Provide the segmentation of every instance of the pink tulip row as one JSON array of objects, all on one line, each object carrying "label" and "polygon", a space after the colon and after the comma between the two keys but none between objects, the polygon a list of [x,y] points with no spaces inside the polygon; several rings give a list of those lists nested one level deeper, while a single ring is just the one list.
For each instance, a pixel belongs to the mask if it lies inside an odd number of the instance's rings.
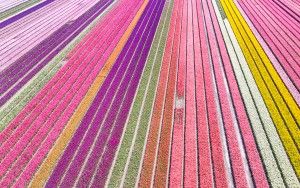
[{"label": "pink tulip row", "polygon": [[[125,1],[121,1],[114,10],[110,12],[74,50],[73,54],[68,61],[63,67],[37,95],[8,126],[0,135],[1,144],[0,159],[2,164],[0,172],[1,181],[0,185],[8,185],[12,183],[11,180],[22,173],[19,181],[28,180],[28,175],[31,176],[52,146],[58,136],[90,86],[126,29],[133,18],[134,14],[141,3],[135,5],[130,7],[124,6]],[[40,126],[46,124],[50,126]],[[114,26],[118,23],[117,27]]]},{"label": "pink tulip row", "polygon": [[[246,14],[252,22],[256,28],[280,62],[281,66],[290,78],[295,87],[299,90],[300,86],[300,72],[297,70],[300,70],[300,46],[298,45],[300,42],[300,34],[297,30],[300,26],[299,19],[300,21],[300,16],[293,17],[290,15],[291,11],[285,12],[276,2],[268,0],[269,1],[259,1],[254,0],[250,1],[238,1],[240,5]],[[293,3],[286,2],[285,5],[292,5]],[[258,4],[260,6],[254,6],[254,4]]]},{"label": "pink tulip row", "polygon": [[[23,18],[14,24],[14,26],[7,26],[9,27],[2,35],[4,40],[0,43],[1,44],[0,51],[0,70],[3,70],[9,66],[19,58],[28,52],[28,51],[41,42],[63,25],[70,21],[75,19],[95,4],[95,1],[76,0],[76,2],[62,1],[56,1],[33,13],[33,14]],[[84,9],[79,3],[85,4]],[[22,24],[23,20],[27,20],[27,23],[23,23]],[[17,23],[18,27],[14,28]]]},{"label": "pink tulip row", "polygon": [[2,0],[0,3],[0,13],[12,8],[18,5],[27,1],[29,0]]},{"label": "pink tulip row", "polygon": [[[231,175],[236,186],[240,186],[247,185],[248,178],[252,178],[257,185],[269,186],[264,170],[247,115],[230,60],[216,16],[214,13],[212,2],[203,0],[199,4],[194,1],[194,5],[185,2],[183,6],[181,40],[180,48],[182,53],[180,55],[179,60],[177,88],[176,94],[177,100],[181,100],[185,105],[178,106],[175,110],[175,123],[174,127],[171,159],[170,180],[170,186],[178,186],[183,184],[181,177],[184,177],[184,185],[198,186],[197,139],[201,148],[200,161],[200,186],[212,186],[215,178],[215,186],[229,186],[228,183]],[[227,152],[228,152],[232,172],[228,175],[228,169],[225,165]],[[207,111],[197,115],[197,109],[202,109],[205,105]],[[242,153],[245,152],[249,159],[245,161]],[[192,22],[191,17],[199,22],[196,24]],[[254,173],[249,177],[250,168]],[[226,142],[227,148],[221,145]],[[192,13],[199,11],[198,15]],[[184,163],[181,161],[184,156]],[[240,139],[243,143],[241,147]],[[206,118],[203,114],[207,114]],[[198,117],[198,124],[196,120]]]}]

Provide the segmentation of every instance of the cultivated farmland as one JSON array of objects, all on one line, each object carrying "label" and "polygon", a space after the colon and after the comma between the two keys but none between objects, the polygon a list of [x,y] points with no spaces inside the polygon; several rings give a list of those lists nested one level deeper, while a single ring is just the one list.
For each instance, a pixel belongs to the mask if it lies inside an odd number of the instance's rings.
[{"label": "cultivated farmland", "polygon": [[120,0],[0,0],[0,187],[205,187],[300,187],[300,0],[290,0]]}]

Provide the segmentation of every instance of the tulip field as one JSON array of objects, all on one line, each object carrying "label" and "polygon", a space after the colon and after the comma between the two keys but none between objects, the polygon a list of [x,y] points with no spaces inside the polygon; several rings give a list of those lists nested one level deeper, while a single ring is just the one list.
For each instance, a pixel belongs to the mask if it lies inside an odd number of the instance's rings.
[{"label": "tulip field", "polygon": [[281,187],[300,188],[300,0],[0,0],[0,187],[48,187],[109,187],[218,187]]}]

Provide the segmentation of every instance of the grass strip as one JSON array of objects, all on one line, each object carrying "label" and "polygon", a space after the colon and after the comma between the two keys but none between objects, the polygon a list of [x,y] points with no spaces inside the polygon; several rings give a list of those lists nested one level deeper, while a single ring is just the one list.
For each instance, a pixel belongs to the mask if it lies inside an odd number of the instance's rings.
[{"label": "grass strip", "polygon": [[18,5],[7,10],[1,13],[0,14],[0,21],[17,13],[22,11],[23,10],[40,2],[42,0],[31,0],[27,1]]},{"label": "grass strip", "polygon": [[[136,184],[136,180],[142,157],[142,153],[146,137],[147,130],[149,125],[149,121],[154,99],[156,87],[160,70],[162,59],[164,49],[169,25],[171,12],[173,5],[173,1],[166,3],[151,49],[147,61],[139,87],[138,91],[135,97],[135,100],[133,104],[128,122],[123,137],[114,166],[113,165],[111,176],[108,180],[108,187],[117,187],[124,183],[125,186],[132,187]],[[125,177],[125,182],[121,181]],[[132,148],[133,144],[135,148]]]},{"label": "grass strip", "polygon": [[[162,127],[159,134],[159,141],[157,144],[157,150],[155,169],[153,183],[154,187],[162,186],[166,186],[169,178],[170,156],[171,152],[172,138],[173,118],[175,105],[175,93],[177,78],[177,68],[179,52],[179,43],[180,35],[176,35],[176,31],[181,30],[181,19],[180,21],[182,2],[176,2],[175,0],[173,7],[167,40],[163,60],[163,64],[168,64],[168,66],[162,66],[160,74],[159,83],[157,87],[156,95],[155,100],[155,106],[153,109],[151,121],[151,126],[157,123]],[[145,164],[145,159],[144,157],[143,168]],[[164,102],[159,99],[164,98]],[[164,84],[163,80],[167,80]],[[141,182],[142,183],[140,178],[139,186]],[[162,70],[165,69],[166,71]]]},{"label": "grass strip", "polygon": [[95,96],[97,93],[99,87],[100,87],[109,71],[115,61],[126,43],[130,35],[138,21],[145,9],[145,8],[149,1],[145,0],[129,26],[120,40],[118,44],[112,53],[101,71],[91,86],[86,95],[75,112],[71,118],[50,152],[38,171],[35,175],[29,187],[39,187],[43,185],[50,175],[52,170],[55,166],[57,161],[75,132],[78,124],[81,120],[85,113],[88,109]]},{"label": "grass strip", "polygon": [[170,2],[166,1],[165,9],[162,16],[162,20],[165,20],[165,25],[161,34],[162,34],[159,44],[158,48],[153,48],[151,49],[157,51],[156,57],[152,55],[149,56],[149,62],[155,62],[153,69],[152,75],[149,86],[147,94],[144,101],[144,106],[142,110],[142,114],[140,114],[140,122],[138,122],[138,125],[143,125],[138,127],[136,140],[128,166],[128,171],[125,178],[124,185],[127,187],[135,186],[139,171],[141,167],[141,161],[143,157],[142,154],[145,148],[145,143],[147,136],[146,136],[154,104],[156,92],[157,83],[159,78],[160,70],[163,54],[166,44],[166,40],[170,23],[170,19],[173,7],[173,1]]},{"label": "grass strip", "polygon": [[2,131],[18,114],[26,105],[43,87],[56,73],[62,66],[62,62],[67,55],[86,35],[91,31],[101,18],[105,16],[109,10],[107,10],[101,15],[97,18],[86,28],[76,37],[74,38],[70,44],[69,44],[51,61],[34,77],[32,79],[28,84],[23,87],[19,92],[15,94],[15,97],[8,101],[6,105],[0,108],[0,131]]}]

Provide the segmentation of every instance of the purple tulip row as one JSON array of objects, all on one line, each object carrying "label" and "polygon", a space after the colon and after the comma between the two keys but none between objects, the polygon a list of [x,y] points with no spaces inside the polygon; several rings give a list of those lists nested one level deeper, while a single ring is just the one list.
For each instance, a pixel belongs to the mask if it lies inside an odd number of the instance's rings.
[{"label": "purple tulip row", "polygon": [[[2,94],[6,92],[6,94],[0,98],[0,106],[4,105],[11,97],[31,79],[45,66],[70,42],[88,25],[108,7],[114,0],[105,0],[99,2],[73,22],[69,24],[66,24],[50,36],[29,52],[19,59],[7,69],[0,73],[0,86],[0,93]],[[13,86],[12,90],[10,88]],[[24,77],[22,76],[27,75]],[[18,83],[15,85],[13,84]]]},{"label": "purple tulip row", "polygon": [[4,21],[0,23],[0,29],[1,29],[14,22],[24,17],[41,8],[53,2],[55,0],[48,0],[43,2],[39,4],[37,4],[37,5],[22,12]]},{"label": "purple tulip row", "polygon": [[[47,184],[47,187],[53,187],[61,182],[61,186],[72,186],[75,182],[79,174],[79,179],[77,183],[79,186],[91,183],[96,187],[102,187],[104,184],[117,147],[119,143],[122,131],[142,73],[160,16],[164,5],[164,1],[154,0],[149,3],[147,7],[117,60],[112,69],[105,80],[92,104],[79,127],[52,174]],[[82,166],[85,160],[87,160],[86,166]],[[92,180],[93,175],[95,175],[95,181]],[[66,173],[63,179],[60,178]],[[82,139],[82,144],[79,143]],[[83,170],[82,174],[79,173]]]}]

